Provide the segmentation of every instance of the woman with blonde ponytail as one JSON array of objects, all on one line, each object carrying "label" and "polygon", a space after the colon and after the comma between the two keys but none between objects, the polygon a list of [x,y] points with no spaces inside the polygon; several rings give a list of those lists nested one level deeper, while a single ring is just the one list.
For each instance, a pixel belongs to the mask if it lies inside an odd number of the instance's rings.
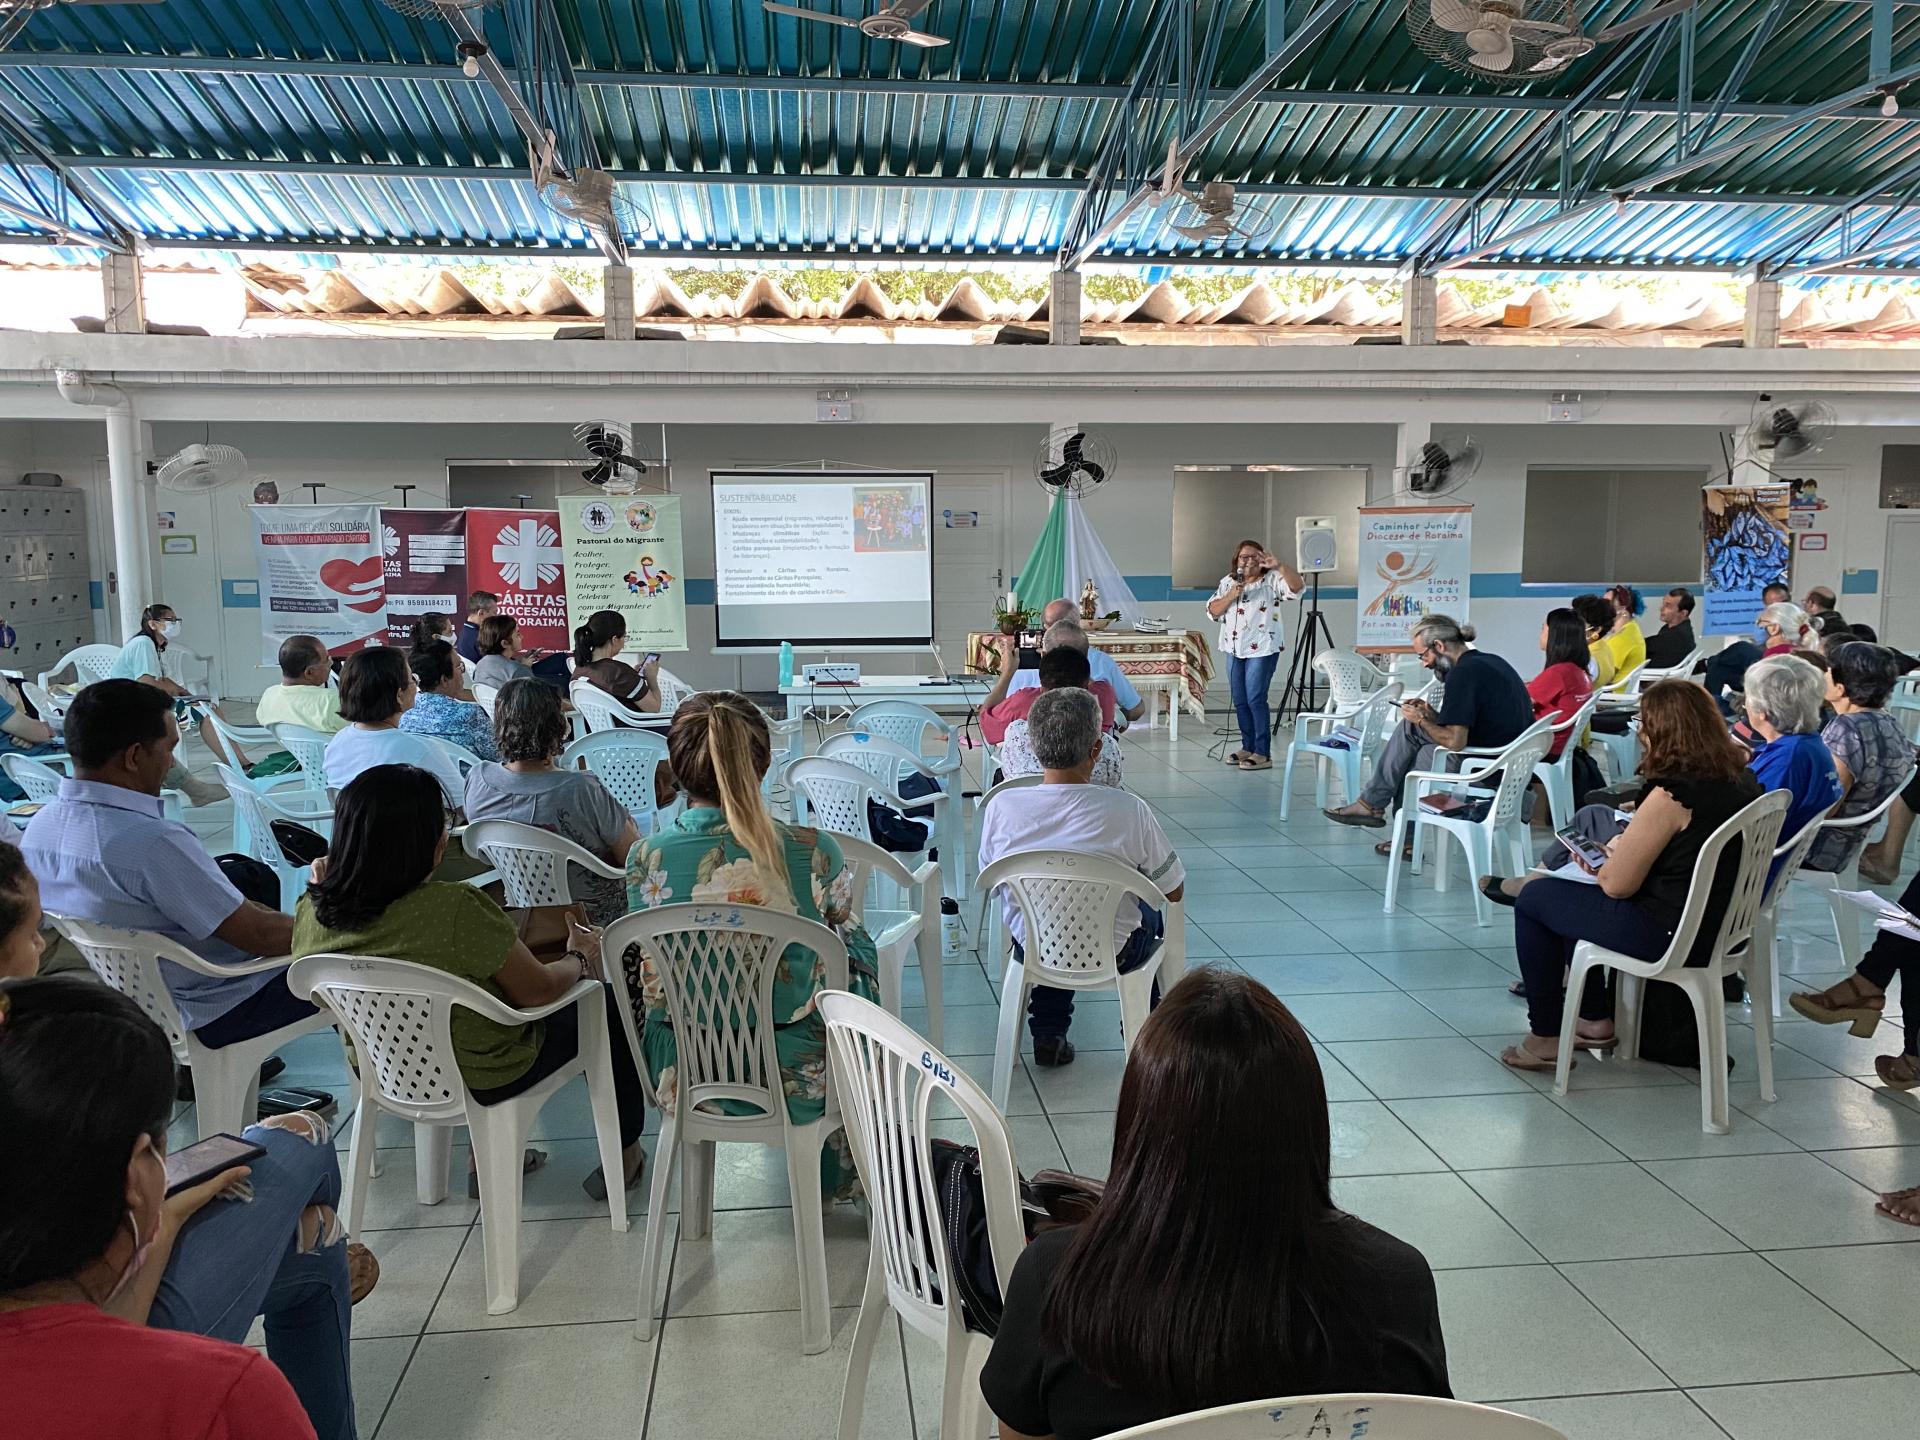
[{"label": "woman with blonde ponytail", "polygon": [[[833,835],[777,821],[766,808],[760,786],[772,759],[767,719],[749,700],[734,691],[708,691],[682,701],[668,733],[669,761],[689,803],[673,826],[634,845],[627,862],[628,903],[633,910],[689,901],[717,901],[761,905],[823,922],[840,934],[849,951],[849,990],[877,1002],[877,957],[872,940],[852,918],[851,875]],[[813,1001],[824,980],[816,953],[796,944],[783,952],[774,985],[778,1049],[790,1117],[798,1124],[816,1121],[824,1110],[827,1065],[824,1028]],[[677,1051],[663,993],[651,966],[631,952],[623,958],[630,992],[644,997],[646,1013],[642,1042],[647,1067],[664,1105],[672,1104]],[[828,1140],[822,1188],[835,1197],[850,1195],[855,1174],[842,1132]]]}]

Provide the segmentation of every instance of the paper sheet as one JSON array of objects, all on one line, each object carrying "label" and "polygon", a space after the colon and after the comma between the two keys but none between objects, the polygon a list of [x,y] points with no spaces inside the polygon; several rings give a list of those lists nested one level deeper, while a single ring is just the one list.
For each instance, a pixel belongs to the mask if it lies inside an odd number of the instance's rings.
[{"label": "paper sheet", "polygon": [[1920,941],[1920,919],[1898,904],[1872,891],[1866,890],[1855,891],[1835,890],[1836,896],[1867,911],[1874,916],[1876,929]]}]

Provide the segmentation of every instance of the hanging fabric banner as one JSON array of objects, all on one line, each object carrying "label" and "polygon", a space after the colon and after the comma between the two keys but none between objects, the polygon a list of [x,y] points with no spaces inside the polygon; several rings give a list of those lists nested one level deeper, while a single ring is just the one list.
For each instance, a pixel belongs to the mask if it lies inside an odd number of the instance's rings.
[{"label": "hanging fabric banner", "polygon": [[1016,574],[1016,592],[1023,608],[1040,609],[1053,599],[1064,598],[1079,604],[1085,599],[1093,601],[1095,617],[1119,613],[1119,625],[1130,625],[1141,617],[1140,605],[1091,524],[1080,497],[1061,490],[1054,495],[1047,520],[1025,564]]},{"label": "hanging fabric banner", "polygon": [[1792,485],[1784,482],[1742,486],[1710,485],[1703,488],[1704,600],[1701,635],[1747,634],[1754,628],[1754,617],[1762,607],[1762,592],[1767,585],[1790,583],[1792,549],[1789,541]]},{"label": "hanging fabric banner", "polygon": [[293,635],[315,635],[335,657],[384,642],[387,630],[385,577],[380,536],[380,510],[372,504],[340,505],[251,505],[262,617],[262,663],[275,663],[280,642]]},{"label": "hanging fabric banner", "polygon": [[387,642],[394,645],[409,644],[411,622],[422,613],[437,612],[450,616],[457,627],[463,615],[467,591],[467,511],[428,509],[385,509],[381,512],[387,599]]},{"label": "hanging fabric banner", "polygon": [[467,573],[469,588],[499,594],[499,612],[517,620],[528,664],[544,655],[570,649],[564,559],[556,511],[475,508],[467,511]]},{"label": "hanging fabric banner", "polygon": [[1356,649],[1405,652],[1411,650],[1410,631],[1413,622],[1427,613],[1443,613],[1463,622],[1468,618],[1471,569],[1471,506],[1431,506],[1423,507],[1360,507],[1359,512],[1359,603]]},{"label": "hanging fabric banner", "polygon": [[567,616],[570,629],[584,625],[590,615],[599,610],[618,610],[627,620],[628,654],[686,650],[686,609],[680,496],[648,495],[563,497],[557,501],[565,558]]}]

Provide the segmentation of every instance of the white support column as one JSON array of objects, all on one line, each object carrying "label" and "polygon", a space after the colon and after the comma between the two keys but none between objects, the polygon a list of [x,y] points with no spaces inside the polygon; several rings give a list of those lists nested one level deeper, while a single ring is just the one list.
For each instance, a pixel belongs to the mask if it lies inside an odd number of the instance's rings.
[{"label": "white support column", "polygon": [[156,521],[143,504],[143,457],[139,450],[137,425],[130,403],[111,405],[105,413],[121,639],[139,633],[141,611],[150,601],[151,580],[148,569],[148,535]]},{"label": "white support column", "polygon": [[1052,345],[1079,346],[1081,339],[1082,293],[1082,276],[1078,270],[1055,270],[1050,277],[1049,312],[1049,338]]},{"label": "white support column", "polygon": [[1780,286],[1777,280],[1757,278],[1750,282],[1746,294],[1743,345],[1748,349],[1779,348],[1782,316]]},{"label": "white support column", "polygon": [[1402,344],[1408,346],[1432,346],[1437,344],[1437,277],[1429,274],[1416,274],[1406,279],[1403,291],[1401,322]]},{"label": "white support column", "polygon": [[635,332],[635,302],[634,273],[628,265],[609,264],[605,267],[603,284],[604,302],[604,338],[611,340],[632,340]]},{"label": "white support column", "polygon": [[137,255],[106,251],[102,257],[102,274],[105,308],[105,328],[108,334],[146,334],[146,317],[142,271]]}]

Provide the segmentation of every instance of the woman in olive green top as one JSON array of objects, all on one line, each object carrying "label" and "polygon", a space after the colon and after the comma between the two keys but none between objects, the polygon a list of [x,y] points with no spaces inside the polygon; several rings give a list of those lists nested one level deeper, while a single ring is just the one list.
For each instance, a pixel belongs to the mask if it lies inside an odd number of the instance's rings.
[{"label": "woman in olive green top", "polygon": [[[582,978],[597,975],[597,933],[585,932],[581,948],[551,962],[539,962],[518,938],[515,925],[489,897],[469,885],[431,880],[448,844],[447,814],[438,780],[412,765],[384,765],[366,770],[340,793],[331,849],[296,911],[292,953],[296,958],[320,952],[369,955],[423,965],[473,982],[513,1007],[534,1008],[555,1001]],[[481,1105],[519,1096],[578,1055],[578,1008],[572,1006],[545,1019],[507,1026],[456,1006],[450,1026],[460,1074]],[[631,1189],[641,1173],[645,1095],[609,989],[606,998],[627,1185]],[[605,1180],[597,1167],[584,1184],[594,1199],[605,1198]]]}]

